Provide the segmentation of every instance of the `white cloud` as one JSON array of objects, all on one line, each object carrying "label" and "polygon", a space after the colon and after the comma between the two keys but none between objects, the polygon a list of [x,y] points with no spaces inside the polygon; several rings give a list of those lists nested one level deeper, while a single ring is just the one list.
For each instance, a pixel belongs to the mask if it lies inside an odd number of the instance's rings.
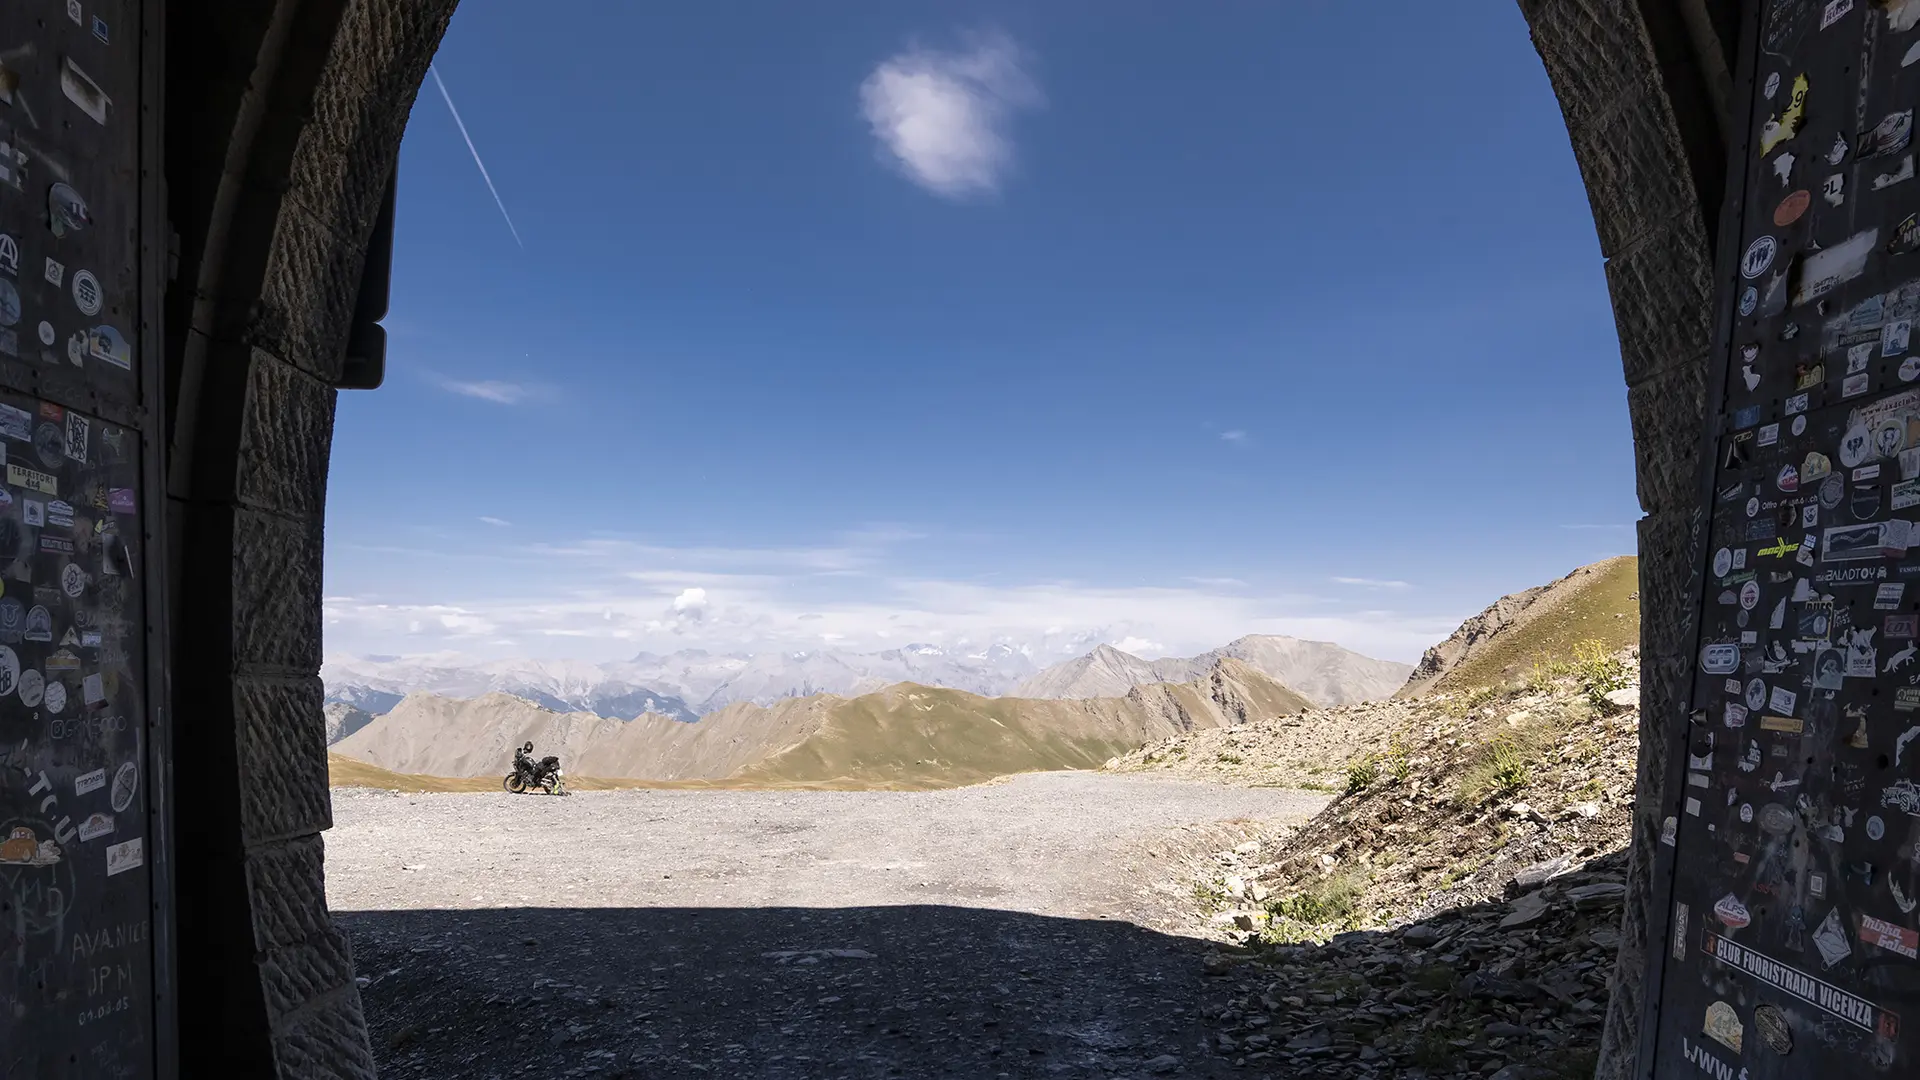
[{"label": "white cloud", "polygon": [[441,379],[440,384],[443,389],[453,393],[495,403],[508,405],[517,404],[536,396],[538,389],[527,384],[496,380],[468,381]]},{"label": "white cloud", "polygon": [[708,603],[705,589],[696,587],[683,590],[673,601],[671,607],[674,612],[697,611],[704,610]]},{"label": "white cloud", "polygon": [[481,516],[477,519],[483,523],[497,527],[507,527],[511,525],[511,522],[497,517],[489,516]]},{"label": "white cloud", "polygon": [[1388,579],[1378,579],[1359,577],[1337,577],[1329,579],[1335,583],[1344,585],[1376,589],[1404,590],[1412,588],[1411,584],[1405,581]]},{"label": "white cloud", "polygon": [[973,35],[964,51],[947,52],[914,47],[881,62],[860,86],[861,111],[892,162],[920,186],[951,200],[995,193],[1014,161],[1014,148],[1007,130],[1014,111],[1038,106],[1043,99],[1036,83],[1024,69],[1022,50],[1002,33]]},{"label": "white cloud", "polygon": [[1220,439],[1236,445],[1244,446],[1249,443],[1248,433],[1238,428],[1221,432]]},{"label": "white cloud", "polygon": [[1150,658],[1156,657],[1164,653],[1165,646],[1161,643],[1134,636],[1128,636],[1108,644],[1119,651]]}]

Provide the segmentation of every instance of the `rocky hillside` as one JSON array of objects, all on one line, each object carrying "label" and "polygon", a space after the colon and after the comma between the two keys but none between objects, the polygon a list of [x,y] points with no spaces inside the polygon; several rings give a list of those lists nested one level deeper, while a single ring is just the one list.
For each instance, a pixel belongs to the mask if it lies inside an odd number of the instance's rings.
[{"label": "rocky hillside", "polygon": [[1578,643],[1593,641],[1612,651],[1637,645],[1639,632],[1638,558],[1625,555],[1578,568],[1557,581],[1503,597],[1457,628],[1447,639],[1428,649],[1398,694],[1407,697],[1430,690],[1461,689],[1496,686],[1527,674],[1536,658],[1568,656]]},{"label": "rocky hillside", "polygon": [[1527,679],[1503,686],[1364,706],[1339,716],[1317,712],[1237,730],[1192,733],[1114,763],[1247,781],[1298,771],[1320,726],[1380,732],[1344,762],[1337,799],[1302,828],[1259,836],[1196,867],[1192,876],[1197,929],[1224,942],[1209,968],[1221,977],[1224,998],[1210,1008],[1221,1052],[1247,1063],[1286,1064],[1288,1076],[1477,1077],[1511,1067],[1508,1077],[1567,1078],[1590,1075],[1603,1017],[1619,917],[1638,731],[1635,654],[1589,645],[1531,668]]},{"label": "rocky hillside", "polygon": [[462,700],[417,693],[334,746],[340,755],[398,773],[444,777],[484,777],[502,774],[516,745],[532,740],[539,755],[558,754],[570,773],[603,778],[854,786],[939,787],[973,782],[1008,773],[1044,769],[1089,768],[1149,741],[1190,730],[1242,724],[1306,710],[1306,700],[1238,660],[1222,659],[1191,682],[1134,687],[1120,697],[1068,701],[984,697],[957,690],[902,684],[855,698],[821,695],[780,701],[769,707],[734,703],[691,724],[647,714],[631,721],[549,710],[503,693]]},{"label": "rocky hillside", "polygon": [[1333,644],[1275,635],[1250,635],[1198,656],[1148,660],[1104,644],[1088,654],[1047,668],[1018,685],[1012,693],[1019,697],[1068,699],[1120,696],[1131,687],[1163,682],[1176,683],[1196,679],[1224,659],[1235,659],[1287,686],[1315,704],[1334,705],[1385,697],[1402,685],[1411,669],[1405,664],[1371,658]]}]

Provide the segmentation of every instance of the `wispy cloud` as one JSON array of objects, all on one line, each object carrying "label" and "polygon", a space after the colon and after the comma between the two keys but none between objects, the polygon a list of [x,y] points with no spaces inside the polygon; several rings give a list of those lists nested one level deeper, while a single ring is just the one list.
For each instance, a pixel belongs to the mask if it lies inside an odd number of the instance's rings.
[{"label": "wispy cloud", "polygon": [[524,245],[487,170],[467,129],[435,65],[430,64],[430,72],[465,142],[517,245],[524,250]]},{"label": "wispy cloud", "polygon": [[497,380],[466,381],[451,379],[440,379],[439,384],[443,389],[456,394],[505,405],[518,404],[540,395],[541,388],[529,384]]},{"label": "wispy cloud", "polygon": [[1245,446],[1249,444],[1250,438],[1246,431],[1239,429],[1231,429],[1221,433],[1219,438],[1234,445]]},{"label": "wispy cloud", "polygon": [[1402,580],[1336,576],[1330,579],[1335,583],[1343,585],[1376,589],[1403,590],[1412,588],[1411,583]]},{"label": "wispy cloud", "polygon": [[903,569],[904,541],[872,542],[858,529],[827,544],[760,547],[685,546],[595,536],[556,544],[501,544],[496,548],[516,559],[511,575],[447,570],[447,560],[426,553],[350,561],[351,544],[330,550],[329,573],[336,584],[325,606],[328,649],[356,653],[423,653],[441,649],[498,650],[497,641],[518,642],[517,653],[597,660],[690,647],[726,652],[836,647],[868,652],[916,641],[972,649],[1000,642],[1028,649],[1041,663],[1067,658],[1107,642],[1143,655],[1192,654],[1248,633],[1270,633],[1337,642],[1376,656],[1410,660],[1457,625],[1464,612],[1392,610],[1376,602],[1356,603],[1222,580],[1161,586],[1103,582],[953,579]]},{"label": "wispy cloud", "polygon": [[486,524],[497,527],[507,527],[511,525],[511,522],[501,518],[490,516],[480,516],[478,520]]},{"label": "wispy cloud", "polygon": [[963,50],[950,52],[914,47],[881,62],[860,86],[861,111],[890,160],[914,182],[943,198],[962,199],[996,192],[1014,162],[1014,148],[1008,129],[1015,111],[1039,106],[1044,99],[1034,79],[1026,72],[1024,52],[1004,33],[973,34]]}]

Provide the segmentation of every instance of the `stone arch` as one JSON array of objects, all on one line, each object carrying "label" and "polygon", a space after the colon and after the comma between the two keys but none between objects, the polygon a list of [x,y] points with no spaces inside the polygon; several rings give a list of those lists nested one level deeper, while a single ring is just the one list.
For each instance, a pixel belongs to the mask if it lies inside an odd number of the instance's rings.
[{"label": "stone arch", "polygon": [[[322,529],[333,412],[366,252],[412,103],[457,0],[275,0],[271,3],[172,4],[166,20],[165,173],[174,265],[165,303],[169,578],[175,820],[177,1040],[183,1075],[373,1076],[373,1065],[347,943],[325,911],[321,833],[331,824],[319,686]],[[1632,884],[1603,1050],[1602,1077],[1630,1074],[1638,1038],[1649,890],[1647,853],[1657,832],[1666,758],[1664,728],[1686,693],[1687,541],[1713,332],[1711,298],[1740,0],[1519,0],[1561,105],[1594,212],[1616,318],[1636,447],[1640,521],[1644,717]]]}]

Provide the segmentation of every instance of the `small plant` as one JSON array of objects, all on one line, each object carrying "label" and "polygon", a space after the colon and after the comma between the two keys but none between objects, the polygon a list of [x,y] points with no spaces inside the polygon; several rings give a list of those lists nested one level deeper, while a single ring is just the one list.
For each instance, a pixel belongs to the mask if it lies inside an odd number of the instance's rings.
[{"label": "small plant", "polygon": [[1532,782],[1533,767],[1528,745],[1523,740],[1509,736],[1502,736],[1484,748],[1478,761],[1461,780],[1459,794],[1461,801],[1472,804],[1496,797],[1503,798],[1516,795]]},{"label": "small plant", "polygon": [[1228,752],[1219,752],[1216,756],[1216,760],[1221,763],[1237,765],[1243,763],[1243,759],[1239,754]]},{"label": "small plant", "polygon": [[1405,783],[1410,778],[1412,769],[1409,751],[1400,734],[1396,733],[1390,737],[1385,759],[1385,774],[1396,783]]},{"label": "small plant", "polygon": [[1630,686],[1630,678],[1625,663],[1599,642],[1589,640],[1576,646],[1573,671],[1590,705],[1598,710],[1607,707],[1606,694]]},{"label": "small plant", "polygon": [[1194,901],[1202,914],[1210,914],[1224,906],[1228,898],[1224,877],[1217,876],[1211,879],[1196,881],[1193,886]]},{"label": "small plant", "polygon": [[1367,755],[1348,764],[1346,783],[1346,793],[1352,794],[1364,791],[1379,779],[1380,773],[1380,762],[1375,755]]},{"label": "small plant", "polygon": [[1499,697],[1501,692],[1499,687],[1490,685],[1478,687],[1468,692],[1463,701],[1464,709],[1469,712],[1490,703]]},{"label": "small plant", "polygon": [[1264,940],[1281,943],[1321,938],[1349,927],[1368,884],[1368,876],[1357,868],[1349,868],[1317,881],[1296,893],[1269,901],[1264,905],[1268,916],[1267,927],[1261,932]]}]

